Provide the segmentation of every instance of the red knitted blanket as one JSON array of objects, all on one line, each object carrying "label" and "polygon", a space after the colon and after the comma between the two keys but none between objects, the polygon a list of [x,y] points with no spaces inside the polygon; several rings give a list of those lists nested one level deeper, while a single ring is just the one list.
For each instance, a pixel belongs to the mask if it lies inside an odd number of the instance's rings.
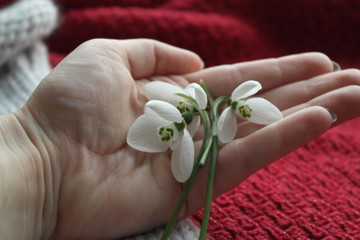
[{"label": "red knitted blanket", "polygon": [[[48,41],[51,52],[51,60],[55,64],[78,45],[89,39],[99,37],[123,39],[134,38],[152,38],[194,51],[204,59],[207,66],[278,56],[307,51],[320,51],[327,54],[344,68],[360,66],[360,2],[356,0],[265,0],[261,1],[241,0],[66,0],[58,0],[62,18],[59,28]],[[336,128],[260,171],[231,191],[221,196],[213,203],[209,231],[209,239],[360,239],[360,119],[356,119]],[[192,217],[195,223],[200,223],[202,215],[201,211]]]}]

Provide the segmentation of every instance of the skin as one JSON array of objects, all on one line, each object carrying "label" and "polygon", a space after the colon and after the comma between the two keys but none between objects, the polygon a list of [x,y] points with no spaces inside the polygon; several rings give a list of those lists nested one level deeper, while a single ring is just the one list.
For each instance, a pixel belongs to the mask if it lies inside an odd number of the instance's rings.
[{"label": "skin", "polygon": [[[114,40],[96,39],[82,44],[60,63],[40,84],[24,107],[15,113],[0,116],[0,210],[0,239],[111,239],[143,232],[166,223],[170,216],[182,189],[182,185],[175,181],[170,170],[171,152],[152,154],[135,151],[126,144],[126,134],[133,121],[143,113],[143,106],[146,101],[142,91],[143,85],[150,81],[165,81],[184,87],[188,84],[204,79],[214,96],[229,95],[236,86],[247,80],[254,79],[263,84],[263,89],[258,95],[269,100],[282,110],[285,118],[278,122],[264,127],[239,121],[237,139],[225,145],[220,146],[214,190],[216,196],[232,189],[253,173],[325,132],[330,128],[360,115],[360,73],[356,69],[332,72],[333,64],[328,57],[320,53],[309,53],[203,69],[203,64],[200,58],[194,53],[151,40]],[[181,217],[189,216],[202,207],[204,203],[207,174],[206,168],[200,172],[182,212]],[[331,108],[337,115],[337,122],[333,123],[331,116],[325,108]],[[195,139],[197,147],[201,142],[201,133]]]}]

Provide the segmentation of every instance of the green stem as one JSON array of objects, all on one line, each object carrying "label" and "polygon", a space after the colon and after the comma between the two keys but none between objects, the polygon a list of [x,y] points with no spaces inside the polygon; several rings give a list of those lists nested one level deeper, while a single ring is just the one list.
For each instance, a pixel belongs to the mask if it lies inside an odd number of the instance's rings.
[{"label": "green stem", "polygon": [[199,110],[199,113],[201,117],[203,122],[204,130],[203,141],[201,147],[199,151],[199,156],[203,155],[204,152],[208,145],[209,145],[208,142],[210,139],[208,140],[210,133],[211,129],[210,120],[208,115],[206,111],[202,110]]},{"label": "green stem", "polygon": [[216,135],[212,137],[212,149],[210,165],[208,180],[208,184],[207,191],[205,206],[202,223],[199,239],[200,240],[205,240],[208,227],[208,224],[210,216],[211,205],[213,193],[213,188],[214,184],[215,176],[216,165],[218,148],[217,147],[218,142],[217,141],[217,137]]},{"label": "green stem", "polygon": [[[193,171],[182,192],[174,210],[168,223],[161,237],[161,240],[166,240],[169,236],[173,227],[177,220],[183,206],[187,198],[189,193],[198,173],[200,168],[205,164],[205,161],[208,157],[210,150],[212,155],[211,159],[211,163],[209,177],[209,182],[207,191],[205,211],[203,216],[207,215],[207,217],[204,217],[205,221],[203,219],[202,229],[200,234],[200,238],[203,234],[202,240],[206,235],[207,228],[210,212],[210,208],[215,175],[215,170],[217,155],[217,139],[216,128],[218,116],[218,107],[228,99],[228,97],[220,97],[214,101],[214,106],[211,112],[212,121],[213,125],[211,126],[209,117],[205,110],[199,110],[199,113],[203,121],[204,125],[204,132],[203,141],[199,152],[197,164],[194,165]],[[208,139],[211,130],[212,134],[212,138]],[[187,96],[183,96],[184,98],[188,98]]]},{"label": "green stem", "polygon": [[206,146],[206,147],[203,152],[199,161],[199,167],[202,168],[204,166],[209,154],[212,147],[213,138],[210,138]]},{"label": "green stem", "polygon": [[209,170],[208,181],[207,191],[204,211],[201,229],[200,233],[199,240],[203,240],[206,239],[206,235],[210,216],[211,204],[213,196],[213,190],[215,179],[216,164],[217,160],[218,150],[217,124],[219,116],[218,115],[218,110],[219,106],[228,101],[229,98],[225,96],[220,96],[222,97],[217,98],[214,103],[211,110],[212,126],[211,157]]}]

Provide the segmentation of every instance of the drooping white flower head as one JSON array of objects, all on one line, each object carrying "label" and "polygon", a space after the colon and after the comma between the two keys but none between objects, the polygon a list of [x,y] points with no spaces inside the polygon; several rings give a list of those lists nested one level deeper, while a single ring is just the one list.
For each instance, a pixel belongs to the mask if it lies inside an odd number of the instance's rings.
[{"label": "drooping white flower head", "polygon": [[227,143],[234,139],[237,129],[236,115],[237,115],[254,123],[263,125],[267,125],[277,121],[281,119],[282,115],[279,109],[271,103],[263,98],[256,97],[254,98],[247,98],[255,94],[262,88],[260,83],[256,81],[251,80],[243,83],[236,88],[233,92],[231,96],[231,101],[230,106],[225,109],[221,114],[218,121],[217,128],[218,135],[219,139],[222,143]]},{"label": "drooping white flower head", "polygon": [[[169,83],[159,81],[155,81],[146,84],[143,89],[145,96],[150,100],[159,100],[164,101],[170,103],[178,108],[182,112],[192,112],[197,111],[193,103],[189,102],[185,99],[176,94],[182,94],[190,97],[196,100],[198,108],[204,110],[207,106],[207,95],[203,88],[199,84],[195,83],[191,83],[184,89]],[[193,137],[200,125],[201,120],[200,116],[195,115],[192,120],[190,124],[187,125],[187,129],[188,129],[192,137]]]},{"label": "drooping white flower head", "polygon": [[144,114],[137,118],[128,131],[127,140],[128,145],[137,150],[145,152],[165,152],[170,147],[173,151],[171,161],[171,170],[176,180],[180,182],[185,182],[190,177],[194,163],[194,143],[190,134],[186,128],[186,123],[183,118],[181,112],[174,106],[166,102],[157,100],[151,100],[144,105]]},{"label": "drooping white flower head", "polygon": [[199,84],[195,83],[190,84],[184,89],[169,83],[159,81],[156,81],[145,84],[143,89],[145,96],[150,100],[161,100],[170,103],[175,106],[177,106],[179,102],[185,102],[184,98],[177,95],[178,93],[192,97],[196,100],[200,109],[205,109],[207,105],[207,96],[204,90]]}]

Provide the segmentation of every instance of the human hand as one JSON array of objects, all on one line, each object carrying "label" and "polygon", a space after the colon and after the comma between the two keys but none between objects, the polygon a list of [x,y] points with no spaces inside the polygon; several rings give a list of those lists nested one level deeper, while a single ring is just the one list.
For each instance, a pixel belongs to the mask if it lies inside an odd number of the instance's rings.
[{"label": "human hand", "polygon": [[[41,83],[24,108],[14,114],[40,153],[43,164],[44,201],[41,208],[44,218],[44,234],[54,239],[110,239],[142,232],[165,223],[169,218],[183,187],[173,177],[170,170],[170,153],[146,153],[135,151],[126,144],[127,131],[135,119],[141,114],[146,100],[142,91],[143,85],[150,81],[166,81],[182,86],[204,79],[214,96],[229,95],[234,88],[242,82],[251,79],[259,81],[264,87],[259,95],[269,100],[282,110],[286,116],[283,120],[265,127],[244,123],[239,123],[237,139],[220,147],[215,185],[215,196],[234,187],[254,172],[323,133],[333,125],[330,114],[324,107],[333,109],[338,117],[337,124],[360,115],[359,73],[356,69],[332,73],[332,63],[325,55],[314,53],[216,67],[203,70],[201,60],[192,53],[150,40],[92,40],[80,46],[57,66]],[[190,215],[202,207],[205,198],[207,170],[201,170],[182,213],[182,217]],[[195,140],[196,146],[201,144],[201,133]]]}]

